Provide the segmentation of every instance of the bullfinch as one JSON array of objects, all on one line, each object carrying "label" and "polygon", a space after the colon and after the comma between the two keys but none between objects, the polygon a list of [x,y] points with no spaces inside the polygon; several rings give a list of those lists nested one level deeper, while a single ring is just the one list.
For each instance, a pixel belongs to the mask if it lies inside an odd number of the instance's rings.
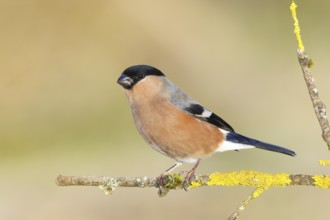
[{"label": "bullfinch", "polygon": [[140,134],[151,147],[162,154],[174,159],[176,163],[160,175],[160,187],[162,186],[164,178],[169,173],[184,162],[190,163],[194,163],[193,167],[187,174],[183,182],[183,187],[186,191],[190,184],[200,160],[217,152],[255,148],[281,153],[292,156],[296,155],[294,151],[278,146],[247,137],[235,132],[233,127],[213,112],[203,106],[174,84],[158,69],[147,65],[136,65],[128,68],[121,74],[117,81],[124,89],[129,103],[136,127]]}]

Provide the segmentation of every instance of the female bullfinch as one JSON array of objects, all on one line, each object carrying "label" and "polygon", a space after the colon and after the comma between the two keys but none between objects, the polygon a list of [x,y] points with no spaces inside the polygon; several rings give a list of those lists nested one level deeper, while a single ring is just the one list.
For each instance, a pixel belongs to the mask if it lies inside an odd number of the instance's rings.
[{"label": "female bullfinch", "polygon": [[161,153],[176,160],[176,164],[171,167],[161,174],[160,179],[160,187],[162,186],[164,176],[183,163],[181,162],[195,163],[194,167],[188,172],[183,182],[183,187],[186,191],[189,185],[197,167],[201,159],[217,152],[255,148],[282,153],[292,156],[296,155],[294,151],[271,144],[259,141],[242,135],[235,132],[233,128],[225,121],[217,115],[204,107],[175,85],[159,70],[151,66],[145,65],[136,65],[128,68],[121,74],[117,81],[124,89],[127,96],[134,120],[136,126],[140,134],[151,147]]}]

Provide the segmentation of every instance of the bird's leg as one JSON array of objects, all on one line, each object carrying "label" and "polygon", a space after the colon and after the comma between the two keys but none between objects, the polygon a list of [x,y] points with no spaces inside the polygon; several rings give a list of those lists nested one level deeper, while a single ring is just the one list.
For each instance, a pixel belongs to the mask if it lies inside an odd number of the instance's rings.
[{"label": "bird's leg", "polygon": [[162,173],[158,179],[158,184],[159,188],[163,188],[164,184],[165,177],[172,171],[176,168],[182,165],[182,162],[178,161],[175,164]]},{"label": "bird's leg", "polygon": [[188,188],[191,182],[191,181],[195,174],[195,170],[196,170],[199,164],[200,160],[199,158],[193,167],[187,174],[182,184],[183,189],[186,191],[188,191]]}]

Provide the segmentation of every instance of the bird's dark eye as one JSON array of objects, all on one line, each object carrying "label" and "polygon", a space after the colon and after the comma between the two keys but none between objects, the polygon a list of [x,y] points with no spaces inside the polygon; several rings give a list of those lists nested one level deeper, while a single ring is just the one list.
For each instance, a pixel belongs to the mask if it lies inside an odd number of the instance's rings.
[{"label": "bird's dark eye", "polygon": [[137,74],[137,76],[139,79],[143,79],[144,77],[144,75],[142,74]]}]

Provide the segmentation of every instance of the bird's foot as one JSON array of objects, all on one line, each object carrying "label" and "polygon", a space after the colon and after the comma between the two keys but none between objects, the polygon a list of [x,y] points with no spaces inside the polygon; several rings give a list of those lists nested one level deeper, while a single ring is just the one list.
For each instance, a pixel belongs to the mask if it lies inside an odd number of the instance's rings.
[{"label": "bird's foot", "polygon": [[[172,178],[171,181],[170,180],[168,184],[168,177],[172,177],[168,175],[171,171],[182,164],[182,162],[177,162],[177,163],[168,169],[160,175],[157,179],[157,185],[159,189],[159,195],[163,197],[163,193],[161,192],[165,192],[165,195],[169,190],[170,186],[173,185],[171,182],[176,181],[177,178]],[[188,191],[188,189],[191,183],[195,176],[195,172],[199,164],[200,160],[201,159],[198,159],[193,168],[188,172],[187,173],[183,181],[182,182],[182,186],[185,191]],[[180,177],[180,181],[181,183],[181,179]]]},{"label": "bird's foot", "polygon": [[157,179],[157,185],[159,189],[158,191],[158,195],[161,197],[166,196],[169,191],[170,190],[166,188],[165,185],[166,180],[168,176],[167,173],[162,173]]},{"label": "bird's foot", "polygon": [[163,188],[165,184],[165,180],[167,176],[166,173],[162,173],[157,179],[157,184],[159,188]]},{"label": "bird's foot", "polygon": [[183,181],[182,184],[183,189],[186,191],[188,191],[188,189],[195,175],[195,169],[191,169],[186,175],[186,176]]},{"label": "bird's foot", "polygon": [[182,186],[185,191],[188,191],[188,187],[189,187],[195,175],[195,172],[199,164],[200,160],[201,159],[198,159],[194,166],[187,174],[184,180],[183,181]]},{"label": "bird's foot", "polygon": [[178,161],[176,163],[160,175],[157,180],[157,184],[160,190],[162,190],[164,188],[166,179],[167,179],[169,173],[179,166],[183,165],[182,164],[182,162]]}]

